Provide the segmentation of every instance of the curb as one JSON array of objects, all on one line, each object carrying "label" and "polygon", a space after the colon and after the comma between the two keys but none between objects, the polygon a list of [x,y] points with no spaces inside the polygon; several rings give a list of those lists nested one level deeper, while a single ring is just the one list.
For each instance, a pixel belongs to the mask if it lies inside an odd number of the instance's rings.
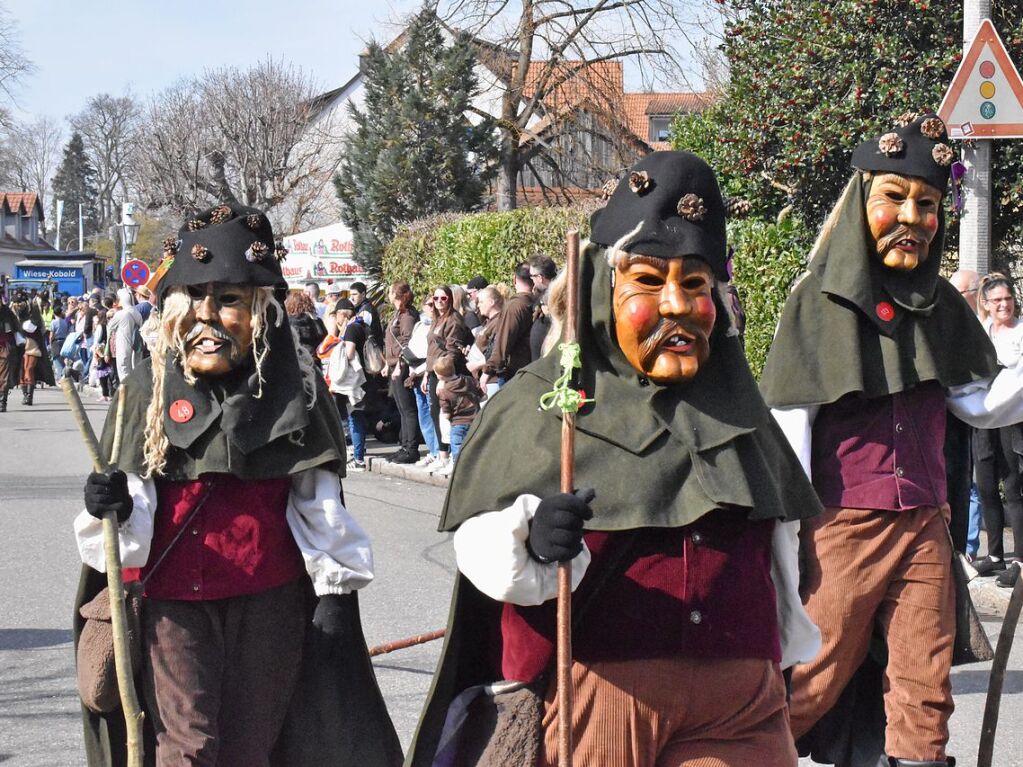
[{"label": "curb", "polygon": [[441,487],[447,487],[449,483],[449,478],[432,472],[426,469],[408,464],[394,464],[381,457],[367,455],[366,459],[368,472],[375,473],[415,482]]}]

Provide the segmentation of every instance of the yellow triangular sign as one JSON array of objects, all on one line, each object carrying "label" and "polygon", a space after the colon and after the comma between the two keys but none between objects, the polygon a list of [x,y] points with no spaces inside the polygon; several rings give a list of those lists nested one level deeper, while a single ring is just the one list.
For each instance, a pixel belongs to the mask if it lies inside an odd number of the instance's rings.
[{"label": "yellow triangular sign", "polygon": [[946,124],[950,138],[1023,138],[1023,81],[990,19],[984,19],[957,71],[937,113]]}]

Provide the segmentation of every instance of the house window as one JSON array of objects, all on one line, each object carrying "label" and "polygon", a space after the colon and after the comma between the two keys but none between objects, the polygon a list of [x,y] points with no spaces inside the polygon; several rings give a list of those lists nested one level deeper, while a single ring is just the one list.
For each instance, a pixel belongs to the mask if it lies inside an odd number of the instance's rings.
[{"label": "house window", "polygon": [[668,115],[649,116],[649,136],[648,140],[652,142],[664,142],[669,140],[671,123],[674,116]]}]

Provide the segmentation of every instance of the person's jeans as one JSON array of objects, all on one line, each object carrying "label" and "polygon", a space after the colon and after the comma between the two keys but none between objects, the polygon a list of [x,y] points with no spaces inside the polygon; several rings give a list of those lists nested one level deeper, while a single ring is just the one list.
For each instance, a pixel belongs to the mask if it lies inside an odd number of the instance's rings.
[{"label": "person's jeans", "polygon": [[437,455],[439,448],[438,437],[434,425],[431,412],[430,398],[428,393],[424,393],[417,384],[414,389],[418,414],[419,425],[426,445],[428,454],[433,455]]},{"label": "person's jeans", "polygon": [[365,415],[363,411],[359,410],[350,410],[348,417],[348,421],[352,442],[353,458],[358,461],[363,461],[365,457],[366,434]]},{"label": "person's jeans", "polygon": [[83,364],[80,380],[87,383],[89,376],[92,357],[92,352],[93,348],[92,339],[88,337],[81,345],[79,349],[79,356]]},{"label": "person's jeans", "polygon": [[971,483],[968,525],[968,533],[966,545],[966,553],[971,557],[976,557],[979,551],[982,511],[979,495],[977,489],[976,483]]},{"label": "person's jeans", "polygon": [[450,432],[450,455],[452,462],[456,461],[461,449],[464,440],[469,428],[470,424],[452,424]]}]

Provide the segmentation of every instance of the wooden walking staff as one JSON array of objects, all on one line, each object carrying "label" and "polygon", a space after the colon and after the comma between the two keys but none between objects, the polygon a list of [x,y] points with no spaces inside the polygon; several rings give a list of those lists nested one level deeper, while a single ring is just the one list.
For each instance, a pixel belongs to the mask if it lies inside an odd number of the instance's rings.
[{"label": "wooden walking staff", "polygon": [[[562,374],[554,384],[554,389],[540,398],[541,409],[547,410],[557,406],[562,412],[560,483],[561,493],[574,492],[574,435],[576,413],[583,404],[590,401],[572,386],[575,369],[581,367],[581,356],[578,344],[578,286],[579,236],[577,231],[571,230],[567,233],[566,252],[566,308],[560,345]],[[557,628],[558,767],[572,767],[572,641],[571,630],[572,622],[571,591],[572,569],[571,562],[559,563],[558,576]]]},{"label": "wooden walking staff", "polygon": [[[126,724],[126,740],[128,767],[142,767],[144,752],[142,729],[144,715],[137,700],[128,642],[128,630],[119,546],[116,511],[105,512],[102,521],[107,580],[109,592],[116,675],[120,698]],[[99,443],[89,421],[73,381],[67,376],[61,379],[61,385],[89,452],[96,472],[107,473],[113,468],[102,456]],[[110,461],[116,464],[119,453],[124,412],[124,386],[118,389],[115,429]]]}]

